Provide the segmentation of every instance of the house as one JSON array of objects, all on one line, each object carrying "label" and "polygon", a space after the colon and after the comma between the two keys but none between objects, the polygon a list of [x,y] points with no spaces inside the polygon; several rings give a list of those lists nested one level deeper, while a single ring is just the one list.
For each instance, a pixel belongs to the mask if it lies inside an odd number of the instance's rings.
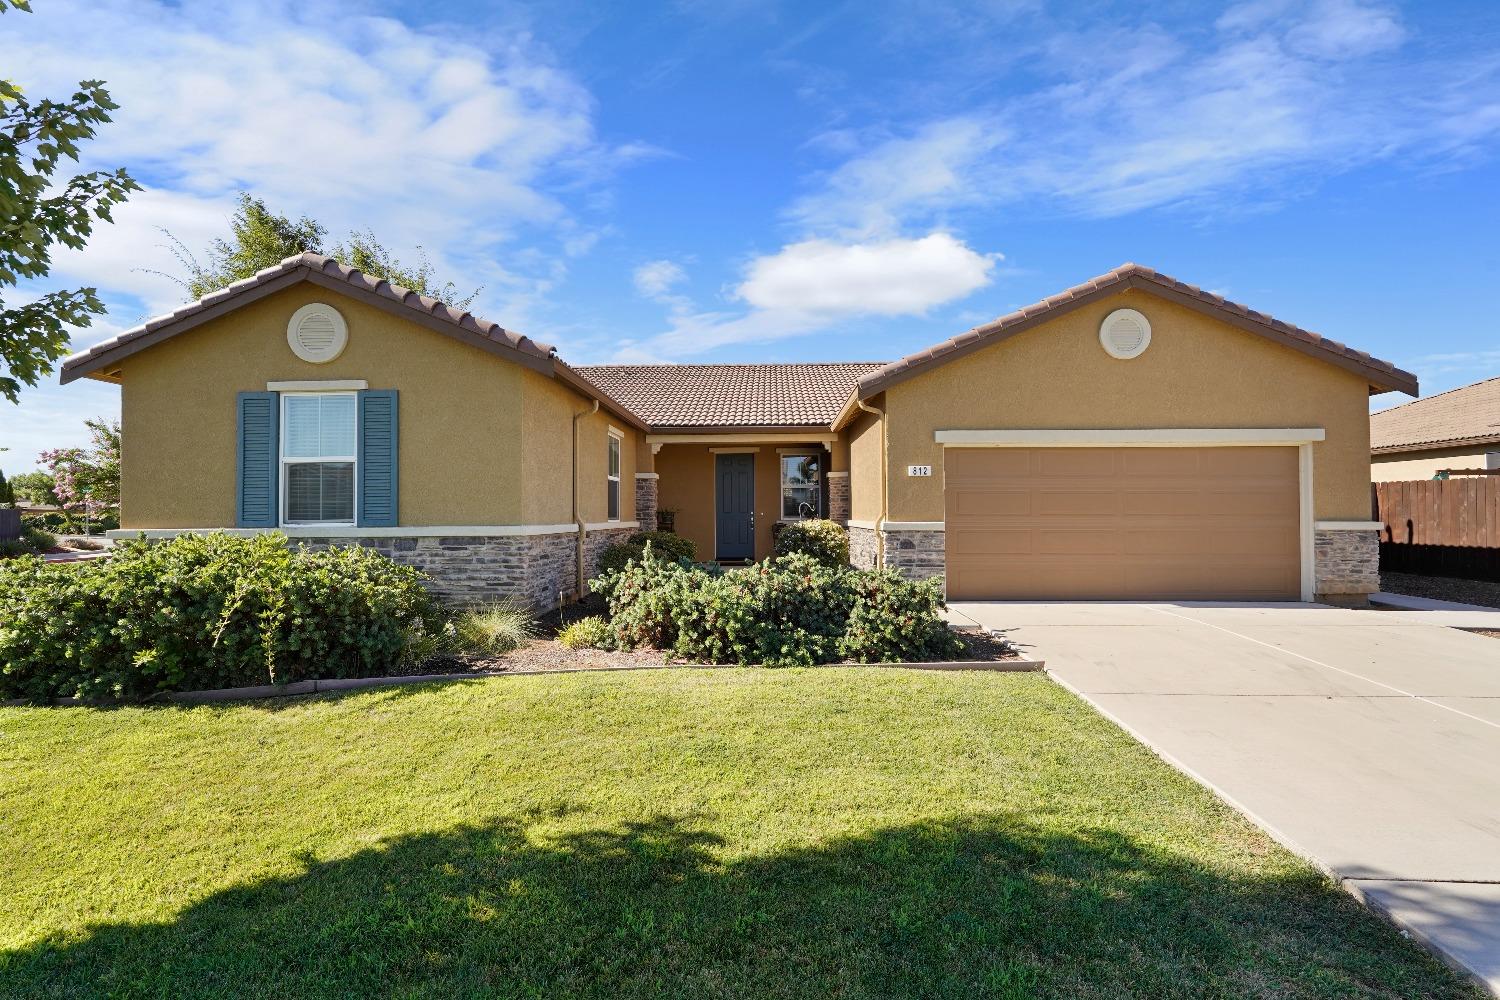
[{"label": "house", "polygon": [[1378,482],[1432,479],[1439,471],[1455,469],[1500,470],[1500,376],[1377,412],[1371,415],[1371,481]]},{"label": "house", "polygon": [[546,606],[575,597],[605,546],[655,522],[664,506],[706,559],[759,559],[771,551],[775,523],[820,515],[847,524],[855,563],[892,566],[915,578],[944,574],[952,599],[1360,599],[1377,588],[1377,525],[1368,519],[1369,394],[1418,391],[1415,377],[1385,362],[1131,263],[894,363],[569,367],[551,347],[315,255],[301,255],[67,359],[61,380],[89,377],[121,385],[123,425],[122,535],[167,536],[189,530],[283,531],[318,544],[358,542],[428,570],[445,596],[463,600],[509,592]]}]

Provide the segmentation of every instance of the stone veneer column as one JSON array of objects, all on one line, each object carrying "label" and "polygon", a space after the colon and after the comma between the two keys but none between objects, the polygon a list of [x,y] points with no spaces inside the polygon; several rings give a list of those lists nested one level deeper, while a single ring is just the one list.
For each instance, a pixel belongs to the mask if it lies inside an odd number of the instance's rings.
[{"label": "stone veneer column", "polygon": [[850,524],[847,528],[849,540],[851,565],[858,569],[876,569],[877,555],[876,533],[873,528]]},{"label": "stone veneer column", "polygon": [[659,474],[652,472],[636,472],[635,477],[635,511],[640,531],[656,531],[658,524],[658,494]]},{"label": "stone veneer column", "polygon": [[850,480],[848,471],[835,471],[827,473],[828,503],[828,515],[829,519],[842,524],[847,522],[851,514]]},{"label": "stone veneer column", "polygon": [[1314,530],[1314,585],[1315,599],[1328,603],[1347,604],[1364,604],[1369,594],[1379,591],[1379,531],[1373,527],[1345,528],[1319,528]]},{"label": "stone veneer column", "polygon": [[945,571],[945,532],[941,529],[919,528],[900,528],[884,530],[884,562],[886,566],[897,570],[908,579],[920,580],[943,575]]}]

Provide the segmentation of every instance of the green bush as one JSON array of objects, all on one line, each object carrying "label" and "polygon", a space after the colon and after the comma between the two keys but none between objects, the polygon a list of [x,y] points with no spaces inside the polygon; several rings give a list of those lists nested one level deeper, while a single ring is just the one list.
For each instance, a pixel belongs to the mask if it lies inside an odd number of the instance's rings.
[{"label": "green bush", "polygon": [[963,651],[964,646],[940,615],[945,606],[941,577],[920,581],[908,581],[893,569],[875,571],[857,571],[844,574],[845,584],[852,593],[852,606],[840,648],[843,657],[860,662],[914,662],[953,659]]},{"label": "green bush", "polygon": [[55,535],[41,528],[32,526],[26,526],[23,531],[22,539],[36,552],[44,552],[57,546],[57,539]]},{"label": "green bush", "polygon": [[558,640],[564,647],[574,650],[588,648],[605,648],[609,643],[612,633],[609,623],[601,616],[589,616],[569,624],[559,631]]},{"label": "green bush", "polygon": [[536,617],[528,606],[514,599],[505,599],[489,604],[464,610],[455,617],[453,625],[458,644],[463,650],[489,655],[495,655],[513,651],[536,636]]},{"label": "green bush", "polygon": [[0,564],[0,697],[40,699],[67,697],[135,699],[172,691],[290,682],[305,679],[383,674],[429,652],[444,623],[441,613],[422,585],[423,575],[360,546],[315,551],[287,546],[285,536],[269,534],[247,539],[209,533],[153,544],[140,540],[118,544],[108,560],[53,566],[32,557]]},{"label": "green bush", "polygon": [[847,532],[842,526],[832,521],[819,518],[787,523],[781,527],[775,541],[775,554],[779,556],[801,553],[810,556],[826,566],[837,569],[843,569],[849,565],[849,546]]},{"label": "green bush", "polygon": [[647,543],[651,545],[654,555],[669,562],[692,561],[696,558],[696,546],[691,540],[670,532],[655,531],[634,533],[625,541],[610,546],[600,555],[600,572],[619,572],[632,560],[641,563]]},{"label": "green bush", "polygon": [[952,658],[963,649],[942,618],[941,580],[910,582],[893,571],[860,571],[830,567],[801,553],[773,558],[742,570],[716,573],[705,567],[650,558],[593,581],[594,589],[605,597],[610,611],[610,644],[620,648],[655,647],[701,662],[790,666],[854,660],[863,662],[912,661]]}]

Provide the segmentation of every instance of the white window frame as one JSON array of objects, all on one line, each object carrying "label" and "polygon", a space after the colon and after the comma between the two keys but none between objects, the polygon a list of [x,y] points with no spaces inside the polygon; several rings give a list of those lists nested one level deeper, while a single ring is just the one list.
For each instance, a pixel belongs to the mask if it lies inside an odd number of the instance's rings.
[{"label": "white window frame", "polygon": [[[623,432],[611,426],[608,430],[606,450],[606,515],[607,523],[618,523],[622,520],[623,510],[622,476],[623,470]],[[611,517],[609,510],[609,483],[615,484],[616,498],[616,509]],[[611,456],[615,459],[615,471],[612,475],[609,470]]]},{"label": "white window frame", "polygon": [[[358,393],[353,391],[331,392],[281,392],[278,431],[278,526],[293,528],[320,527],[351,527],[359,524],[359,468],[358,463],[359,431],[359,416]],[[355,455],[346,456],[321,456],[314,458],[290,458],[285,455],[285,443],[288,439],[287,400],[294,397],[347,396],[355,402]],[[288,479],[286,475],[286,466],[294,464],[307,464],[346,461],[352,465],[353,518],[349,520],[327,521],[290,521],[287,516]]]},{"label": "white window frame", "polygon": [[[778,505],[778,520],[787,523],[820,518],[823,501],[823,479],[825,471],[822,466],[824,452],[817,449],[796,450],[790,449],[778,449],[778,478],[779,482]],[[804,516],[785,516],[785,505],[787,482],[785,475],[785,460],[789,458],[805,458],[812,457],[819,460],[818,478],[814,485],[817,492],[817,504],[813,514]]]}]

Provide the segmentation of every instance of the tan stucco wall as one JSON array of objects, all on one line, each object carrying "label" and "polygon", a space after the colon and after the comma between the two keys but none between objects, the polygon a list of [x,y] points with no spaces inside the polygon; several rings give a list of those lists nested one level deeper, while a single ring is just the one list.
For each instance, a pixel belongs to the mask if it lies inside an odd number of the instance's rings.
[{"label": "tan stucco wall", "polygon": [[[1362,377],[1143,292],[1127,292],[1080,309],[891,387],[885,394],[889,417],[890,519],[901,521],[943,520],[942,448],[933,441],[938,429],[1095,429],[1274,427],[1323,427],[1328,440],[1314,446],[1314,516],[1320,519],[1368,519],[1369,513],[1368,386]],[[1099,325],[1108,311],[1127,306],[1145,313],[1152,326],[1152,344],[1141,357],[1123,362],[1107,355],[1098,342]],[[933,465],[932,478],[909,478],[905,471],[909,464]],[[863,461],[856,441],[854,461],[857,474]],[[856,510],[869,511],[868,500]]]},{"label": "tan stucco wall", "polygon": [[[561,523],[569,520],[571,477],[571,413],[584,408],[584,399],[547,377],[362,302],[310,284],[298,284],[168,340],[122,361],[122,525],[127,528],[225,527],[235,522],[236,393],[265,390],[268,381],[362,379],[372,388],[394,388],[400,392],[399,457],[399,513],[402,526]],[[286,323],[296,308],[313,301],[329,302],[341,311],[349,327],[349,344],[337,360],[319,366],[298,360],[286,343]],[[587,433],[599,436],[596,481],[584,493],[586,519],[604,521],[603,428],[607,418],[602,414],[592,419]],[[622,450],[624,510],[633,508],[633,456],[638,435],[631,431]]]},{"label": "tan stucco wall", "polygon": [[[590,410],[593,404],[556,380],[526,370],[522,412],[523,449],[520,456],[524,523],[543,524],[569,522],[572,518],[570,457],[572,453],[573,416]],[[579,505],[581,518],[590,524],[607,521],[607,439],[611,426],[621,432],[621,496],[620,521],[634,520],[636,455],[644,448],[642,434],[602,408],[582,418],[579,428]]]},{"label": "tan stucco wall", "polygon": [[[872,414],[862,412],[844,431],[850,454],[851,520],[874,521],[880,516],[881,494],[881,472],[880,465],[881,431],[879,420]],[[883,393],[866,403],[878,409],[884,406],[885,398]]]},{"label": "tan stucco wall", "polygon": [[[658,508],[675,509],[675,531],[696,543],[699,559],[708,560],[715,558],[715,454],[709,450],[713,447],[755,447],[755,559],[766,558],[773,550],[773,525],[780,514],[780,470],[778,449],[794,446],[771,444],[737,446],[720,441],[712,444],[667,444],[654,458],[659,478]],[[807,450],[817,451],[817,445],[812,445]]]},{"label": "tan stucco wall", "polygon": [[1375,482],[1418,480],[1431,480],[1437,471],[1448,469],[1473,469],[1500,468],[1500,445],[1491,445],[1374,455],[1371,462],[1371,479]]}]

